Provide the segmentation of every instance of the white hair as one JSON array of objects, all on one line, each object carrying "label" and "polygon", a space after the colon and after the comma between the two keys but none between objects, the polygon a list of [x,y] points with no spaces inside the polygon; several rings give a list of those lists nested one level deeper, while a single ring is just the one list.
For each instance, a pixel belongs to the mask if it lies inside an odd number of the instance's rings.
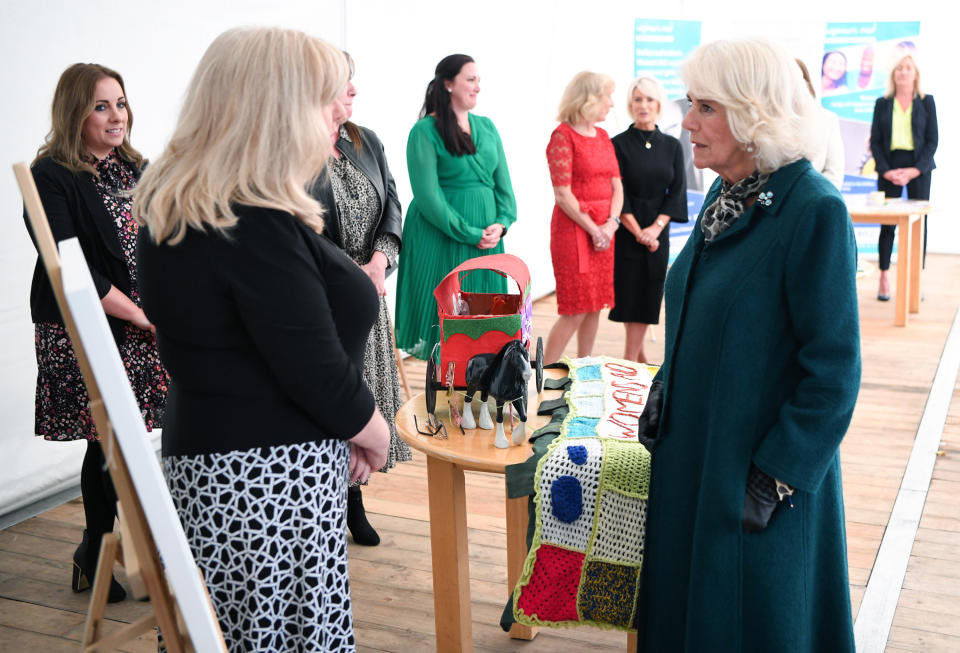
[{"label": "white hair", "polygon": [[768,173],[807,155],[811,145],[810,135],[814,110],[814,103],[794,59],[780,46],[767,40],[717,41],[700,46],[683,64],[680,71],[688,91],[699,99],[715,101],[725,108],[732,136],[754,156],[758,171]]},{"label": "white hair", "polygon": [[627,115],[632,117],[632,106],[634,91],[638,89],[647,96],[655,99],[658,104],[658,108],[657,119],[662,114],[664,105],[666,101],[666,94],[663,85],[658,79],[648,76],[642,76],[635,79],[629,86],[627,90]]}]

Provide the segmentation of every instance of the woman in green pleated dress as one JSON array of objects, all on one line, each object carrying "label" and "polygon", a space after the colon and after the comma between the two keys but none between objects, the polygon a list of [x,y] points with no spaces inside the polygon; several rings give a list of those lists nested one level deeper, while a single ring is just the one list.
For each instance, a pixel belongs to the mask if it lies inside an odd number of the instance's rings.
[{"label": "woman in green pleated dress", "polygon": [[[437,308],[433,290],[453,268],[472,257],[504,252],[502,238],[516,219],[516,205],[501,139],[491,120],[471,114],[480,89],[478,69],[472,58],[461,54],[447,56],[437,65],[434,78],[428,85],[420,119],[411,130],[407,146],[407,162],[413,196],[403,228],[404,247],[399,264],[396,315],[397,346],[420,359],[427,359],[439,337]],[[506,279],[491,271],[476,271],[464,281],[463,289],[472,292],[508,292]]]}]

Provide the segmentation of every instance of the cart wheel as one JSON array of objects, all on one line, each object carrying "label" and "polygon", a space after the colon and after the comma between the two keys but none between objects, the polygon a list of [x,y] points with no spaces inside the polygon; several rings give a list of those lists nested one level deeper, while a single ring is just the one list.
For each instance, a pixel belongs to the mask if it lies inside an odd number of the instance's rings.
[{"label": "cart wheel", "polygon": [[425,386],[425,401],[428,414],[434,415],[436,406],[436,365],[432,357],[427,360]]},{"label": "cart wheel", "polygon": [[544,363],[543,358],[544,354],[543,349],[543,342],[542,337],[537,337],[536,358],[535,365],[537,390],[539,394],[543,389],[543,375]]}]

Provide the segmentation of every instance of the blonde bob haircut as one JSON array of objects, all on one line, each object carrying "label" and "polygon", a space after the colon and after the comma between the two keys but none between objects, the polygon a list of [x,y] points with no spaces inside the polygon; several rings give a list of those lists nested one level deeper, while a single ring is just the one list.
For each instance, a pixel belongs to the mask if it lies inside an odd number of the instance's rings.
[{"label": "blonde bob haircut", "polygon": [[349,74],[348,63],[340,51],[326,42],[294,30],[275,28],[232,29],[218,36],[205,52],[191,81],[172,138],[161,156],[147,168],[136,190],[133,212],[138,223],[148,227],[154,242],[175,245],[183,239],[188,228],[226,230],[237,223],[233,205],[266,207],[291,213],[319,234],[323,227],[322,208],[306,189],[322,172],[332,148],[330,129],[322,113],[345,89]]},{"label": "blonde bob haircut", "polygon": [[895,74],[898,67],[905,59],[910,58],[916,71],[916,75],[913,88],[914,95],[922,99],[926,97],[922,89],[921,84],[921,77],[919,65],[918,66],[916,55],[908,52],[894,59],[894,63],[891,67],[890,73],[887,82],[887,88],[883,96],[888,99],[893,98],[896,94]]},{"label": "blonde bob haircut", "polygon": [[653,98],[658,103],[657,119],[662,115],[663,107],[666,100],[666,94],[663,86],[661,82],[655,78],[647,76],[642,76],[634,80],[627,89],[627,114],[632,120],[633,112],[633,96],[635,91],[639,89],[645,96]]},{"label": "blonde bob haircut", "polygon": [[698,99],[718,103],[725,108],[728,124],[733,136],[745,150],[753,153],[758,172],[770,173],[808,154],[814,104],[795,61],[782,47],[766,40],[725,40],[702,45],[682,64],[680,71],[688,92]]},{"label": "blonde bob haircut", "polygon": [[593,116],[597,115],[604,99],[613,92],[615,85],[613,79],[604,74],[584,71],[574,76],[565,89],[559,105],[557,119],[562,122],[572,125],[587,121],[593,121]]}]

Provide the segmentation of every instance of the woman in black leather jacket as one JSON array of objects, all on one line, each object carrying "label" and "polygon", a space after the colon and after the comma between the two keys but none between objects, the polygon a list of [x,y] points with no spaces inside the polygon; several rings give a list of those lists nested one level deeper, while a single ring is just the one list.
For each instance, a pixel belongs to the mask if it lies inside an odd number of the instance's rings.
[{"label": "woman in black leather jacket", "polygon": [[[330,136],[336,147],[325,172],[315,187],[312,195],[326,207],[325,234],[346,252],[372,280],[380,296],[379,316],[370,334],[365,351],[363,376],[390,428],[391,439],[387,464],[380,470],[385,472],[397,462],[411,460],[410,448],[397,436],[394,419],[401,402],[390,316],[386,300],[385,277],[395,270],[401,243],[401,208],[394,181],[387,164],[383,145],[374,132],[349,121],[356,90],[352,82],[354,66],[351,56],[346,55],[351,68],[351,81],[340,100],[344,106],[346,121]],[[359,483],[349,487],[347,523],[355,543],[372,546],[379,543],[379,536],[366,518]]]}]

